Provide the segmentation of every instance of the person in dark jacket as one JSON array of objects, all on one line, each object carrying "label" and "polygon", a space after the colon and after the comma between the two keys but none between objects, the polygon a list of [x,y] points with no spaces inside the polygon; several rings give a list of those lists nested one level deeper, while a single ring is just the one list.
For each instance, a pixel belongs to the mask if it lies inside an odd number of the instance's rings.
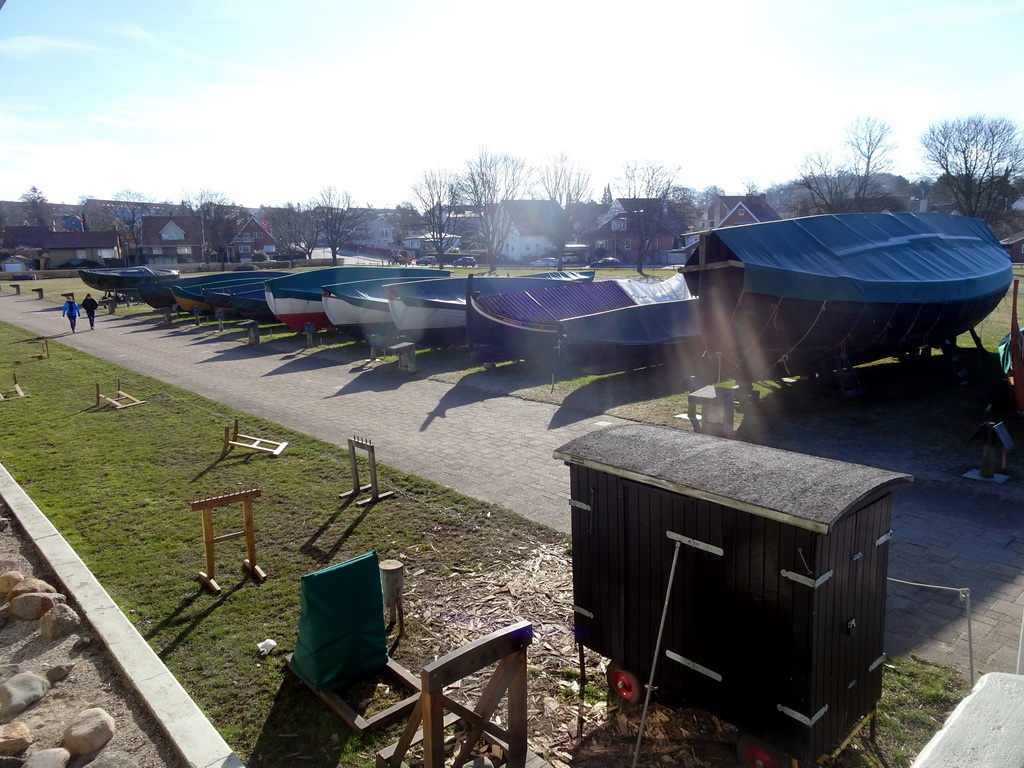
[{"label": "person in dark jacket", "polygon": [[84,310],[89,321],[90,330],[94,329],[95,318],[98,307],[98,303],[88,292],[80,307]]},{"label": "person in dark jacket", "polygon": [[80,310],[79,305],[75,302],[73,293],[65,295],[66,301],[62,310],[62,316],[68,318],[73,333],[76,333],[76,327],[77,319],[80,314]]}]

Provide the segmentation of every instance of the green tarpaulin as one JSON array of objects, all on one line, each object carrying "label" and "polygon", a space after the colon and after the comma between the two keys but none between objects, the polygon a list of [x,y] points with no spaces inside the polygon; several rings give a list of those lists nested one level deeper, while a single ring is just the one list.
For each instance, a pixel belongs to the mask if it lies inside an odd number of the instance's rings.
[{"label": "green tarpaulin", "polygon": [[387,663],[387,642],[378,558],[376,551],[304,576],[300,580],[301,608],[296,645],[290,664],[291,670],[313,690],[327,690],[343,687],[378,673]]}]

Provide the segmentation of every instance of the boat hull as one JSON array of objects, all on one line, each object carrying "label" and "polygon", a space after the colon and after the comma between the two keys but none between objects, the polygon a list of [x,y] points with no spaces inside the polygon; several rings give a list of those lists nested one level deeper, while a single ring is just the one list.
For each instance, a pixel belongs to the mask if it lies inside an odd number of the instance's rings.
[{"label": "boat hull", "polygon": [[89,287],[99,291],[108,292],[119,292],[134,291],[138,285],[144,282],[173,279],[179,276],[179,271],[172,269],[161,269],[146,267],[133,267],[120,269],[80,269],[78,273],[81,280]]},{"label": "boat hull", "polygon": [[558,322],[558,347],[561,358],[590,374],[604,374],[655,365],[666,364],[693,376],[702,366],[703,340],[700,331],[698,299],[690,298],[684,300],[638,305],[596,314],[566,319]]},{"label": "boat hull", "polygon": [[711,231],[686,266],[687,278],[700,297],[701,325],[707,356],[725,378],[741,378],[752,381],[788,376],[817,374],[942,345],[976,326],[996,308],[1008,289],[1013,276],[1008,256],[985,223],[968,217],[934,214],[852,214],[810,217]]}]

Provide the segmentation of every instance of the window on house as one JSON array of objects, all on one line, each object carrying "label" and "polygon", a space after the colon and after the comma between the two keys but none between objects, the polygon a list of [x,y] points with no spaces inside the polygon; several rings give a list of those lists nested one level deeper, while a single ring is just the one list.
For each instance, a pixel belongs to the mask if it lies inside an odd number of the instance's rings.
[{"label": "window on house", "polygon": [[191,255],[192,250],[190,246],[181,246],[177,248],[177,254],[187,256]]},{"label": "window on house", "polygon": [[276,246],[274,245],[266,245],[264,249],[265,253],[270,254],[274,254],[276,251]]},{"label": "window on house", "polygon": [[625,220],[621,219],[616,219],[611,222],[611,229],[614,231],[624,231],[626,228],[626,224]]},{"label": "window on house", "polygon": [[381,228],[379,231],[379,237],[386,239],[390,237],[390,230],[386,228]]},{"label": "window on house", "polygon": [[76,258],[85,260],[87,257],[87,251],[83,249],[76,249]]},{"label": "window on house", "polygon": [[737,215],[740,217],[744,216],[745,212],[746,211],[742,208],[738,208],[740,209],[737,209]]},{"label": "window on house", "polygon": [[607,241],[602,240],[598,240],[597,242],[596,240],[596,248],[599,248],[607,250]]},{"label": "window on house", "polygon": [[631,240],[627,238],[624,242],[624,249],[625,251],[629,251],[632,249]]},{"label": "window on house", "polygon": [[238,249],[239,254],[247,254],[251,253],[251,246],[247,245],[240,245]]},{"label": "window on house", "polygon": [[152,250],[152,255],[162,255],[162,247],[153,247]]}]

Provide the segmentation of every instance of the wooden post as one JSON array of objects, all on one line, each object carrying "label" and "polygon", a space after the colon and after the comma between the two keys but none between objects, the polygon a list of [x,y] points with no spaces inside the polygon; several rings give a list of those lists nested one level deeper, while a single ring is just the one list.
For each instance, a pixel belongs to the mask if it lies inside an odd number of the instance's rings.
[{"label": "wooden post", "polygon": [[404,565],[401,561],[391,559],[383,561],[379,564],[384,605],[389,609],[389,626],[394,626],[397,619],[399,636],[404,636],[404,610],[402,598],[404,587]]}]

